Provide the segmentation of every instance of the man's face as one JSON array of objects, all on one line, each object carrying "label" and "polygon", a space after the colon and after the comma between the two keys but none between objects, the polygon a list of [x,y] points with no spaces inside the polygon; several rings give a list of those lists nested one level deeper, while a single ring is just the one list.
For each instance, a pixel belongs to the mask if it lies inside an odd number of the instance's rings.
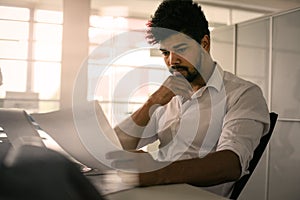
[{"label": "man's face", "polygon": [[170,72],[174,75],[178,75],[179,73],[186,78],[189,82],[193,82],[199,75],[198,69],[200,65],[201,52],[201,48],[199,44],[194,40],[184,34],[178,33],[179,34],[174,34],[164,40],[160,44],[160,49],[164,58],[164,60]]}]

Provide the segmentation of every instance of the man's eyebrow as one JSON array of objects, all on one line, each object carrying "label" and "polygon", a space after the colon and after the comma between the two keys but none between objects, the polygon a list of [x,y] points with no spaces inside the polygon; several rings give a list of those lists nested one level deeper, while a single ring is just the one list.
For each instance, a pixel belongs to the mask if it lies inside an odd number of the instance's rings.
[{"label": "man's eyebrow", "polygon": [[173,47],[175,49],[177,49],[183,46],[189,45],[186,43],[182,43],[180,44],[179,44]]},{"label": "man's eyebrow", "polygon": [[[182,43],[177,45],[176,44],[173,48],[173,49],[177,49],[182,47],[183,46],[189,45],[186,43]],[[165,48],[161,48],[158,50],[163,51],[170,51],[165,49],[163,49]]]},{"label": "man's eyebrow", "polygon": [[163,51],[168,51],[168,50],[161,48],[158,50]]}]

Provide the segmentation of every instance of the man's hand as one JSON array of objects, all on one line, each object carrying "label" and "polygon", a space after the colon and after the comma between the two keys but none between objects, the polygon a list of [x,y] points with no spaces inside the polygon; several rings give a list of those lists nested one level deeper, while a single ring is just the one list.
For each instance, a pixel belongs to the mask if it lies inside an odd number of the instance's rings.
[{"label": "man's hand", "polygon": [[149,153],[142,151],[113,151],[115,152],[110,152],[106,154],[106,158],[112,160],[111,165],[114,168],[118,170],[130,172],[140,173],[152,171],[159,169],[169,164],[166,162],[161,162],[155,161]]},{"label": "man's hand", "polygon": [[[151,95],[147,102],[139,109],[132,114],[131,117],[132,120],[135,124],[135,126],[144,127],[148,124],[151,116],[157,107],[167,104],[175,95],[179,95],[184,97],[184,101],[190,99],[192,94],[192,88],[189,82],[180,74],[176,76],[170,76],[166,79],[162,85],[155,93]],[[120,128],[116,126],[115,130],[122,145],[124,149],[136,149],[139,142],[140,137],[134,137],[124,131]],[[143,158],[142,157],[139,157],[139,161]],[[143,168],[148,166],[142,166]],[[115,158],[110,158],[113,159]]]},{"label": "man's hand", "polygon": [[[131,116],[133,120],[137,125],[142,126],[146,126],[150,119],[150,117],[157,107],[164,105],[170,102],[170,101],[175,95],[179,95],[184,97],[184,101],[190,99],[193,93],[192,88],[189,82],[181,75],[178,76],[170,76],[167,78],[159,89],[151,95],[147,102],[139,109],[134,113]],[[137,145],[137,141],[136,144],[134,145]]]},{"label": "man's hand", "polygon": [[170,162],[161,162],[155,161],[149,153],[142,151],[116,151],[114,152],[110,152],[106,154],[106,158],[113,160],[111,164],[113,168],[118,170],[117,176],[118,175],[122,182],[128,185],[133,187],[141,185],[147,185],[149,181],[151,186],[153,181],[152,179],[157,179],[151,176],[151,179],[147,178],[149,176],[142,176],[150,173],[153,171],[158,170],[168,165]]},{"label": "man's hand", "polygon": [[158,90],[152,94],[149,100],[154,104],[160,105],[164,105],[168,103],[174,96],[178,95],[182,96],[186,99],[190,99],[192,94],[192,88],[190,84],[184,77],[180,76],[169,76]]}]

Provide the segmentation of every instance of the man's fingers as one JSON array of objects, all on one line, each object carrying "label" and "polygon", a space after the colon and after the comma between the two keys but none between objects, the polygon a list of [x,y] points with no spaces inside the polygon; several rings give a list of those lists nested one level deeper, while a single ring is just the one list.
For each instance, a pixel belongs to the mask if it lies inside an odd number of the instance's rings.
[{"label": "man's fingers", "polygon": [[120,157],[122,153],[121,151],[112,151],[114,152],[109,152],[105,154],[106,159],[115,159]]},{"label": "man's fingers", "polygon": [[188,95],[191,96],[192,90],[190,83],[184,78],[180,77],[173,76],[169,76],[167,80],[163,83],[163,86],[167,88],[172,91],[175,95],[179,95],[186,96]]},{"label": "man's fingers", "polygon": [[112,161],[111,166],[116,169],[121,170],[132,170],[136,171],[137,167],[137,165],[135,161],[133,160],[127,159],[129,160],[116,160]]}]

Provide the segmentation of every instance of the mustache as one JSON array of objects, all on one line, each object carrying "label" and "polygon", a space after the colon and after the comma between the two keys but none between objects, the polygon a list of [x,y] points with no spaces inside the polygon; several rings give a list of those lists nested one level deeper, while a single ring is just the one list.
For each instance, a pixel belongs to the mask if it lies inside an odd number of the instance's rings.
[{"label": "mustache", "polygon": [[187,71],[188,71],[188,67],[179,65],[174,66],[176,65],[172,66],[171,65],[170,70],[169,68],[170,73],[174,73],[176,71],[184,71],[182,70]]}]

